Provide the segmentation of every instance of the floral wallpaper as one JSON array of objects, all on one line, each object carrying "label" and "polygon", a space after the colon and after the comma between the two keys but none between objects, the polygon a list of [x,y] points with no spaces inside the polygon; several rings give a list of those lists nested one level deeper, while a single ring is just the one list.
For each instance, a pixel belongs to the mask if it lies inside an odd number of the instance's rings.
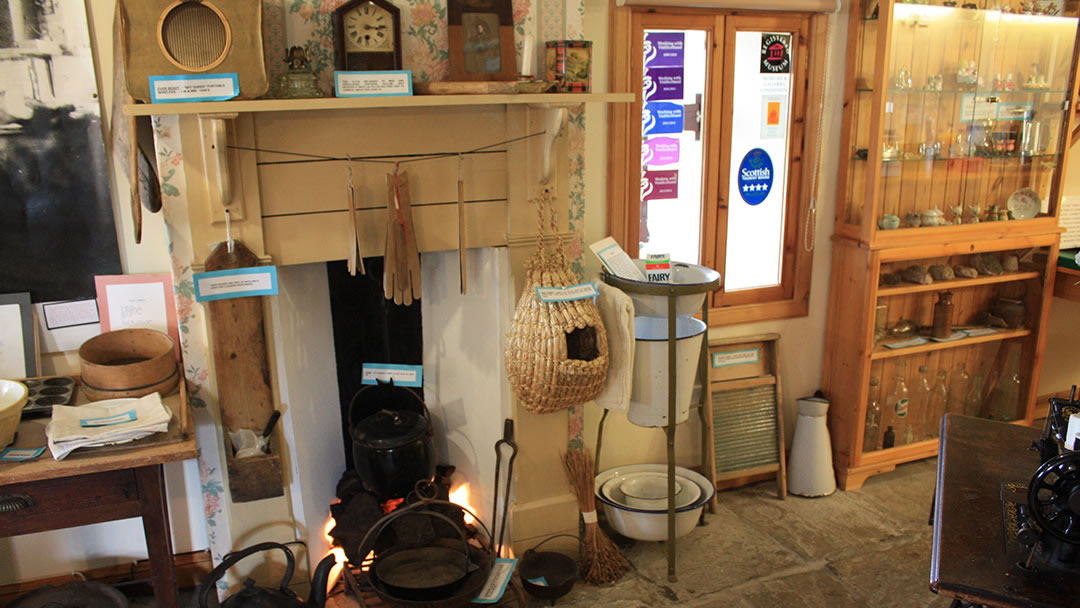
[{"label": "floral wallpaper", "polygon": [[[231,548],[228,520],[224,515],[225,487],[221,469],[223,440],[219,435],[218,409],[211,396],[208,358],[210,354],[202,306],[194,306],[194,288],[191,265],[195,259],[184,191],[185,176],[178,116],[153,118],[155,145],[171,259],[174,290],[186,382],[198,448],[198,464],[211,558],[217,564]],[[218,587],[224,591],[227,581],[221,580]]]}]

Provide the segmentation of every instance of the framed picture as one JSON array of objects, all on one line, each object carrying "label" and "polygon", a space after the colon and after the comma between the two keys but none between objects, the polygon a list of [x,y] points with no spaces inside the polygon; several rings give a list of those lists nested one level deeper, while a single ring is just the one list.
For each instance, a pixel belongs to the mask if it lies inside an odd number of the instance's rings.
[{"label": "framed picture", "polygon": [[30,295],[27,291],[22,293],[0,294],[0,378],[19,379],[38,375],[37,354],[33,313]]},{"label": "framed picture", "polygon": [[130,328],[145,328],[167,333],[173,340],[177,361],[181,360],[181,347],[172,278],[168,273],[155,274],[95,276],[101,332]]},{"label": "framed picture", "polygon": [[448,18],[449,62],[450,79],[457,81],[510,81],[516,79],[516,59],[511,0],[447,0]]},{"label": "framed picture", "polygon": [[122,273],[102,123],[102,110],[84,2],[80,0],[50,1],[0,0],[0,50],[3,54],[3,93],[0,97],[0,207],[0,222],[5,236],[0,242],[0,283],[8,292],[30,292],[34,302],[60,301],[94,296],[93,275]]}]

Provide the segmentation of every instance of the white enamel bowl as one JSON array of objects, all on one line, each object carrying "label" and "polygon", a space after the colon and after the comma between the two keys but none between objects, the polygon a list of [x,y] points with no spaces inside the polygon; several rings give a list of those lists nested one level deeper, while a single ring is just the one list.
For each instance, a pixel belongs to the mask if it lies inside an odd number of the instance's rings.
[{"label": "white enamel bowl", "polygon": [[22,409],[28,399],[28,388],[20,382],[9,380],[0,380],[0,450],[12,442],[17,427],[21,418]]},{"label": "white enamel bowl", "polygon": [[[658,509],[643,509],[620,503],[612,498],[621,496],[620,483],[608,483],[634,474],[647,473],[666,475],[667,464],[639,464],[618,467],[601,472],[595,477],[594,488],[597,499],[603,506],[606,517],[616,532],[632,539],[648,541],[667,541],[667,512],[664,504]],[[679,538],[690,533],[697,524],[704,506],[715,495],[715,488],[707,478],[686,468],[675,467],[676,479],[684,486],[676,497],[675,534]],[[679,506],[685,499],[682,495],[693,491],[692,485],[697,487],[699,494],[695,500]],[[605,485],[610,494],[604,493]]]}]

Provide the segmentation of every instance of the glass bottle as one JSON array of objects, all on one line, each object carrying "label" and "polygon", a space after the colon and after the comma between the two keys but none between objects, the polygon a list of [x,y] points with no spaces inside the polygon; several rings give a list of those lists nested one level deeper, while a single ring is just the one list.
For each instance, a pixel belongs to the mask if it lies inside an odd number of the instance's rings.
[{"label": "glass bottle", "polygon": [[935,384],[931,390],[929,401],[929,416],[926,430],[929,437],[937,438],[939,435],[941,420],[946,411],[949,397],[947,387],[947,374],[945,370],[938,370],[936,375],[937,379]]},{"label": "glass bottle", "polygon": [[879,396],[879,380],[871,377],[863,443],[863,451],[868,452],[878,449],[880,436],[882,412]]},{"label": "glass bottle", "polygon": [[984,374],[978,373],[975,376],[970,390],[964,404],[964,411],[965,415],[978,417],[984,416],[983,407],[983,399],[982,395],[983,391]]},{"label": "glass bottle", "polygon": [[883,443],[882,445],[883,449],[893,448],[895,444],[895,434],[893,426],[888,426],[887,429],[883,435]]},{"label": "glass bottle", "polygon": [[1019,409],[1021,390],[1021,382],[1019,372],[1019,351],[1016,347],[1010,350],[1006,365],[991,397],[990,415],[994,420],[1010,421],[1020,417]]},{"label": "glass bottle", "polygon": [[966,364],[962,362],[955,367],[950,378],[948,391],[949,399],[947,406],[947,412],[962,415],[966,414],[964,407],[965,405],[965,399],[968,394],[970,382],[970,376],[966,370]]},{"label": "glass bottle", "polygon": [[905,376],[906,368],[904,362],[898,362],[896,368],[896,375],[893,385],[885,404],[890,410],[894,418],[893,428],[897,445],[912,443],[912,436],[910,404],[910,393],[906,383]]},{"label": "glass bottle", "polygon": [[918,367],[918,376],[915,382],[909,414],[909,423],[912,434],[912,441],[906,442],[919,441],[925,438],[927,433],[927,421],[930,416],[929,410],[930,406],[929,401],[931,393],[931,387],[928,375],[928,368],[925,364]]}]

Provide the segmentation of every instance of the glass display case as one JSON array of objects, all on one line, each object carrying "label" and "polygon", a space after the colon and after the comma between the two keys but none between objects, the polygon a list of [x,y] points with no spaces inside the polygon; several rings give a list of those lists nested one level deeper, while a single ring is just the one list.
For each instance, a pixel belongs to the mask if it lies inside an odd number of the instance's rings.
[{"label": "glass display case", "polygon": [[1036,231],[1056,225],[1058,185],[1068,148],[1078,20],[1080,9],[1076,2],[942,2],[907,3],[869,0],[853,5],[847,92],[848,105],[843,136],[847,146],[841,172],[844,180],[837,212],[837,232],[848,238],[888,245],[959,237],[974,238],[1005,231]]},{"label": "glass display case", "polygon": [[[944,411],[1030,425],[1035,415],[1041,356],[1057,267],[1036,260],[1057,258],[1062,174],[1068,159],[1075,109],[1080,1],[927,0],[920,2],[853,0],[850,17],[844,116],[823,387],[833,404],[828,413],[839,486],[856,489],[870,476],[937,453],[936,427]],[[1038,247],[1046,256],[1030,255]]]}]

